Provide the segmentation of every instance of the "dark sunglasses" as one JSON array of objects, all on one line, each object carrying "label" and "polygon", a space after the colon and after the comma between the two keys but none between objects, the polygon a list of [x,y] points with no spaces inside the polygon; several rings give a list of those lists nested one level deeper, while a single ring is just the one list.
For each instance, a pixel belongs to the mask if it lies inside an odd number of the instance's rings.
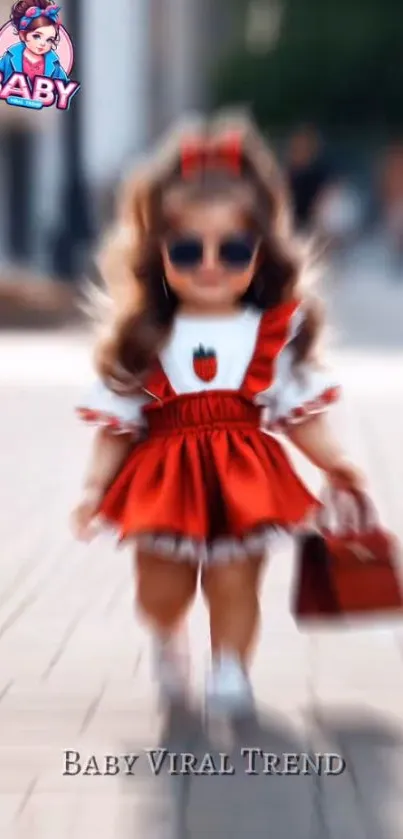
[{"label": "dark sunglasses", "polygon": [[[257,239],[247,235],[240,234],[224,237],[217,242],[216,251],[219,262],[225,267],[234,270],[244,270],[248,268],[254,258],[258,245]],[[190,235],[183,235],[169,240],[166,244],[168,256],[172,266],[179,270],[197,269],[203,262],[205,247],[205,243],[202,238]]]}]

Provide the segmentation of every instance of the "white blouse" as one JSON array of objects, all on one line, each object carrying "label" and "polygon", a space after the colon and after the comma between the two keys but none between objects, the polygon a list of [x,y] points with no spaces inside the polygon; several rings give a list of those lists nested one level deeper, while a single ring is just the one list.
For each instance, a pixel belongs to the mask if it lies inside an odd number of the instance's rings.
[{"label": "white blouse", "polygon": [[[186,315],[177,315],[169,341],[160,355],[161,366],[176,394],[193,393],[208,390],[239,390],[253,356],[262,314],[248,308],[237,315],[205,317]],[[331,400],[330,395],[339,385],[330,371],[320,368],[312,363],[293,364],[292,352],[289,344],[300,328],[303,318],[299,308],[291,320],[287,344],[277,358],[274,380],[268,389],[256,395],[255,403],[266,409],[265,427],[271,428],[284,423],[301,421],[309,414],[321,412],[327,409]],[[77,409],[82,418],[97,425],[107,425],[117,433],[133,432],[145,427],[144,406],[151,399],[147,395],[125,396],[114,394],[98,379]],[[209,381],[202,381],[196,374],[194,362],[195,350],[201,347],[206,352],[213,350],[217,365],[214,377]]]}]

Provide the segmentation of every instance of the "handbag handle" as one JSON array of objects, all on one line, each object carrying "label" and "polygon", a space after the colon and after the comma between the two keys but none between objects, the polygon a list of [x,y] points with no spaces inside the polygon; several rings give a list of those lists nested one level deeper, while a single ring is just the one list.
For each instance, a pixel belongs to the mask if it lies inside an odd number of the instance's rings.
[{"label": "handbag handle", "polygon": [[325,535],[335,534],[345,536],[353,534],[373,532],[380,527],[379,517],[373,502],[367,493],[355,491],[339,491],[329,486],[322,492],[322,507],[318,513],[316,521],[319,531]]}]

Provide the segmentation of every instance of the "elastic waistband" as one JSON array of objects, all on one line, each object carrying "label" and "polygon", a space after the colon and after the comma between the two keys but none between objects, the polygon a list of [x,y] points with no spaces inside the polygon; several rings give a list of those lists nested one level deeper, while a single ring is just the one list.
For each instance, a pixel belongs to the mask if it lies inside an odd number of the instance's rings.
[{"label": "elastic waistband", "polygon": [[259,427],[260,423],[261,409],[236,394],[229,392],[212,391],[194,394],[179,395],[160,407],[153,406],[151,410],[146,411],[149,433],[183,432],[187,430],[191,431],[224,427],[255,429]]}]

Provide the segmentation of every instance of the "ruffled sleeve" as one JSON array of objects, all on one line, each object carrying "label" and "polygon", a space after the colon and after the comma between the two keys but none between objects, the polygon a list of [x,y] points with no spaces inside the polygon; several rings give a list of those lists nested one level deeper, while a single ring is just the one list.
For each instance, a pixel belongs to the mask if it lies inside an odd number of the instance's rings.
[{"label": "ruffled sleeve", "polygon": [[291,347],[286,346],[280,354],[277,360],[275,376],[271,387],[258,395],[256,402],[262,406],[268,409],[264,425],[271,430],[286,430],[289,425],[304,421],[307,417],[324,412],[335,402],[340,398],[341,391],[339,382],[330,370],[310,362],[295,364]]},{"label": "ruffled sleeve", "polygon": [[110,390],[102,381],[97,380],[76,407],[76,413],[80,419],[89,424],[107,428],[114,434],[132,434],[139,437],[146,429],[146,422],[143,412],[143,407],[150,399],[146,396],[129,396],[119,395]]}]

